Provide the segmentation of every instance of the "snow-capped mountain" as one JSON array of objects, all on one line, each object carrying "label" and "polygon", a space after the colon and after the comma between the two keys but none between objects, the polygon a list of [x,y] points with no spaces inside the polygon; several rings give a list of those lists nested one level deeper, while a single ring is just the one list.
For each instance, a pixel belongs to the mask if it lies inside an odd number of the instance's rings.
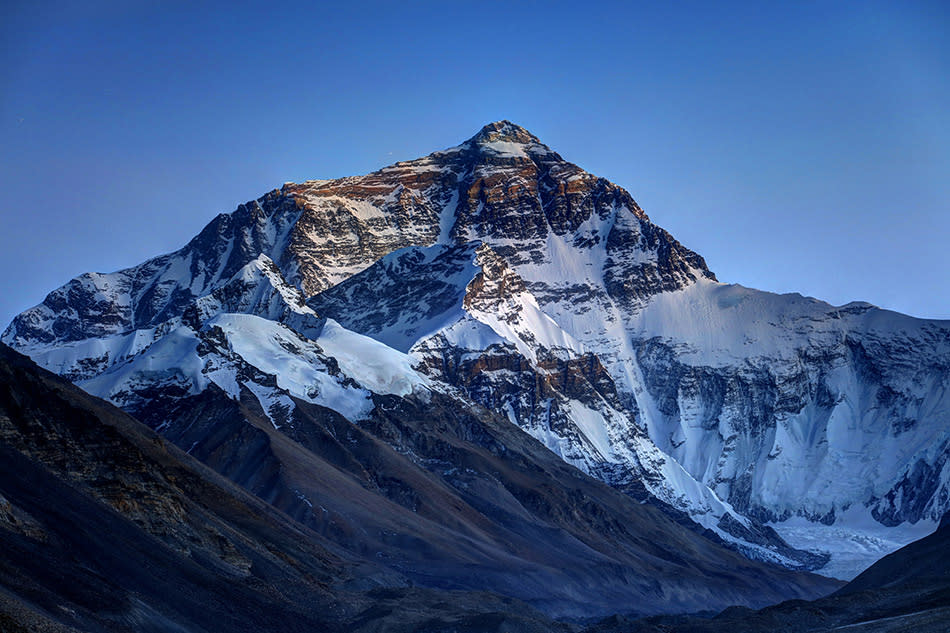
[{"label": "snow-capped mountain", "polygon": [[860,303],[837,307],[797,295],[777,295],[718,282],[701,257],[656,226],[625,190],[566,161],[521,127],[505,121],[489,125],[459,146],[358,177],[289,184],[214,220],[183,249],[114,274],[82,274],[15,319],[1,339],[48,368],[135,413],[156,410],[157,403],[216,387],[236,399],[252,393],[275,427],[289,422],[296,399],[332,408],[356,424],[377,406],[372,394],[444,394],[498,411],[568,462],[643,501],[659,500],[750,556],[849,578],[883,554],[933,529],[950,504],[950,322],[915,319]]}]

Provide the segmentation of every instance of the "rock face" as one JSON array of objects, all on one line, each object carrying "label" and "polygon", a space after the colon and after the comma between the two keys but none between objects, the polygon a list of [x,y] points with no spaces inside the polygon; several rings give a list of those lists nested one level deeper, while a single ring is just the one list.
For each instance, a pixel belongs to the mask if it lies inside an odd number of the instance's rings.
[{"label": "rock face", "polygon": [[14,320],[2,337],[39,363],[168,430],[175,401],[215,388],[235,402],[254,403],[273,427],[285,431],[302,403],[329,408],[358,425],[378,412],[378,396],[417,397],[434,393],[499,412],[569,463],[636,498],[689,516],[705,531],[751,557],[850,578],[877,557],[930,530],[950,505],[950,323],[915,319],[862,304],[837,307],[796,295],[776,295],[718,282],[701,258],[652,222],[625,190],[566,161],[524,129],[505,121],[488,125],[464,144],[363,176],[289,184],[215,219],[183,249],[114,274],[83,274]]}]

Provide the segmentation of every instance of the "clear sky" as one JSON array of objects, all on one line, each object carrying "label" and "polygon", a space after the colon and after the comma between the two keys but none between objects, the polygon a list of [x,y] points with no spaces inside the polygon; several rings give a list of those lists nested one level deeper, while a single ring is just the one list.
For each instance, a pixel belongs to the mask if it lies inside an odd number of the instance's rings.
[{"label": "clear sky", "polygon": [[5,0],[0,5],[0,316],[4,327],[14,314],[42,300],[46,293],[84,271],[112,271],[181,246],[213,217],[286,182],[358,174],[459,143],[490,121],[506,118],[526,127],[568,160],[626,187],[655,221],[705,258],[720,280],[780,292],[800,292],[839,304],[859,299],[919,316],[950,318],[950,4],[943,2],[638,3],[632,2],[409,2],[257,3],[147,2],[53,2]]}]

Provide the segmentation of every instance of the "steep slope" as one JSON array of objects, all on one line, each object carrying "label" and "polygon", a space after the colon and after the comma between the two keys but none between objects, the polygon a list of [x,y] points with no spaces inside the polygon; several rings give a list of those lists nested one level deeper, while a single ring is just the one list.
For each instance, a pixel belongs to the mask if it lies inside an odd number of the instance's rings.
[{"label": "steep slope", "polygon": [[[240,312],[281,322],[318,346],[325,317],[409,356],[384,355],[410,385],[466,397],[505,415],[570,463],[641,500],[648,496],[681,512],[749,556],[850,578],[879,556],[933,529],[950,502],[950,401],[950,323],[913,319],[857,303],[837,308],[795,295],[776,295],[718,283],[703,260],[650,221],[626,191],[567,162],[522,128],[503,120],[456,147],[359,177],[287,185],[217,218],[183,249],[118,273],[82,275],[15,319],[2,338],[52,369],[133,410],[174,391],[195,396],[211,382],[236,399],[245,385],[277,424],[292,408],[284,396],[333,407],[354,421],[369,414],[369,400],[350,397],[359,386],[365,395],[374,389],[344,368],[331,372],[333,353],[303,352],[304,363],[290,361],[295,386],[244,380],[262,358],[224,361],[209,336],[231,350],[242,319],[224,315]],[[178,359],[156,356],[162,346],[179,351],[184,344],[192,370],[187,380],[150,369]],[[272,332],[276,345],[307,351],[307,345]],[[176,331],[178,344],[156,343]],[[271,365],[261,375],[288,375]]]}]

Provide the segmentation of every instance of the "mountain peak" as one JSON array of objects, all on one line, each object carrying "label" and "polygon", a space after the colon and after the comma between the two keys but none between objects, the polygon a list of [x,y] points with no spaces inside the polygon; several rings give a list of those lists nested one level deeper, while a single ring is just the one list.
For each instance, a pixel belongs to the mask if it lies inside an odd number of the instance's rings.
[{"label": "mountain peak", "polygon": [[493,163],[508,163],[510,159],[526,159],[548,161],[562,161],[561,157],[545,145],[535,136],[522,127],[507,120],[502,120],[485,125],[478,133],[456,149],[466,148],[475,150],[479,155]]},{"label": "mountain peak", "polygon": [[479,144],[497,142],[505,142],[523,144],[540,144],[540,140],[524,128],[507,120],[502,120],[485,125],[470,141]]}]

